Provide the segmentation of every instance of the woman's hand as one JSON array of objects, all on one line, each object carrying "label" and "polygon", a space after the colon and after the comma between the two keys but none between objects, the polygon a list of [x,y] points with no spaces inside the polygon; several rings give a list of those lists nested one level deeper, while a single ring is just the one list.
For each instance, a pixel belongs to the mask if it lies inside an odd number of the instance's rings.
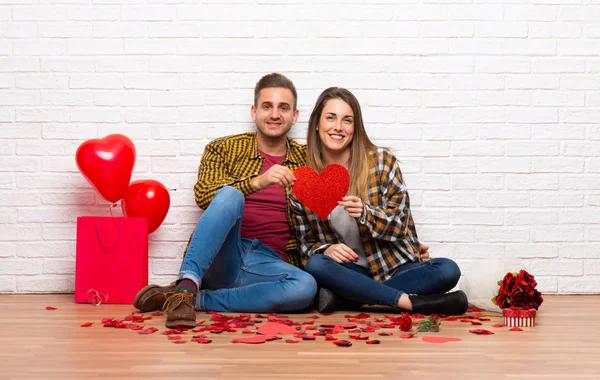
[{"label": "woman's hand", "polygon": [[338,263],[356,262],[359,258],[357,254],[350,248],[342,243],[334,244],[325,249],[323,254],[329,257]]},{"label": "woman's hand", "polygon": [[430,260],[429,250],[429,246],[426,245],[422,243],[420,245],[420,255],[421,261],[426,262]]},{"label": "woman's hand", "polygon": [[345,196],[342,200],[338,202],[338,206],[339,205],[343,206],[346,212],[352,217],[359,219],[362,215],[364,206],[362,201],[359,197],[355,196]]}]

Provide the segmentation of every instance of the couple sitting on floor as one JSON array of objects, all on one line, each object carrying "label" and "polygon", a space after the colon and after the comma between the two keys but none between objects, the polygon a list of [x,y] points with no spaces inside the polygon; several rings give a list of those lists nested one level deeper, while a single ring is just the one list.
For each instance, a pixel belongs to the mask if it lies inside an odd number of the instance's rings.
[{"label": "couple sitting on floor", "polygon": [[[429,259],[428,247],[419,242],[411,212],[409,197],[397,159],[390,150],[375,146],[366,134],[359,103],[351,92],[343,88],[329,87],[319,96],[309,119],[306,147],[288,138],[287,134],[298,118],[297,93],[294,84],[283,75],[274,73],[260,78],[255,88],[251,115],[257,131],[219,138],[207,145],[201,159],[197,183],[194,187],[196,204],[204,210],[189,241],[177,281],[168,286],[148,285],[137,294],[133,306],[144,312],[161,309],[167,312],[167,326],[195,327],[197,311],[246,312],[294,312],[308,309],[318,292],[318,311],[354,310],[365,304],[389,306],[396,310],[427,314],[463,314],[468,308],[467,296],[461,291],[446,293],[458,283],[460,270],[456,263],[446,258]],[[324,221],[296,199],[291,190],[295,169],[307,165],[319,172],[328,164],[340,164],[348,170],[350,177],[349,192]]]}]

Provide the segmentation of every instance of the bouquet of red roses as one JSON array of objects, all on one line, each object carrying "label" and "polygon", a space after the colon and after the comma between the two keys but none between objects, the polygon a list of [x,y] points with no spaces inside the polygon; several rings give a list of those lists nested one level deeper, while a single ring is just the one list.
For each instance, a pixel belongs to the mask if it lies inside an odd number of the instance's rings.
[{"label": "bouquet of red roses", "polygon": [[502,281],[497,282],[500,287],[497,295],[492,298],[492,302],[503,309],[508,308],[532,308],[537,310],[543,301],[542,294],[536,290],[537,283],[532,275],[525,270],[521,270],[517,273],[507,273]]}]

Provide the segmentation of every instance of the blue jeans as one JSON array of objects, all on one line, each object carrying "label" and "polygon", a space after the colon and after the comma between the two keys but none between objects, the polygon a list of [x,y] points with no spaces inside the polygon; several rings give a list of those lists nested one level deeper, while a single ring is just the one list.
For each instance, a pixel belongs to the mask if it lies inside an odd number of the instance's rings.
[{"label": "blue jeans", "polygon": [[196,309],[203,311],[242,312],[288,312],[299,311],[308,307],[312,302],[317,290],[316,281],[311,275],[287,263],[272,249],[256,239],[240,238],[241,227],[245,198],[240,191],[227,185],[217,192],[210,205],[199,219],[180,270],[179,279],[187,278],[195,282],[199,289],[204,288],[196,295]]},{"label": "blue jeans", "polygon": [[322,254],[314,254],[308,260],[305,270],[314,276],[319,285],[329,289],[342,297],[360,304],[385,305],[398,309],[398,302],[403,293],[422,295],[446,293],[457,284],[461,274],[460,269],[454,261],[446,258],[438,258],[423,262],[407,263],[399,267],[390,279],[380,283],[372,278],[368,270],[353,263],[339,264],[329,257]]}]

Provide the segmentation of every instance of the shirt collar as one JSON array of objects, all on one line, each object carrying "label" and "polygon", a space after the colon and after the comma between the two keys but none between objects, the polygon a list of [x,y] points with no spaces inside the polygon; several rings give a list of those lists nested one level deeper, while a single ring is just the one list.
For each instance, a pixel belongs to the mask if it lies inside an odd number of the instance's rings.
[{"label": "shirt collar", "polygon": [[[288,162],[298,164],[302,162],[301,157],[297,157],[303,153],[298,144],[293,140],[288,137],[286,140],[286,156],[284,162]],[[250,159],[257,159],[262,157],[260,154],[258,147],[258,143],[256,133],[252,133],[252,137],[250,155]]]}]

